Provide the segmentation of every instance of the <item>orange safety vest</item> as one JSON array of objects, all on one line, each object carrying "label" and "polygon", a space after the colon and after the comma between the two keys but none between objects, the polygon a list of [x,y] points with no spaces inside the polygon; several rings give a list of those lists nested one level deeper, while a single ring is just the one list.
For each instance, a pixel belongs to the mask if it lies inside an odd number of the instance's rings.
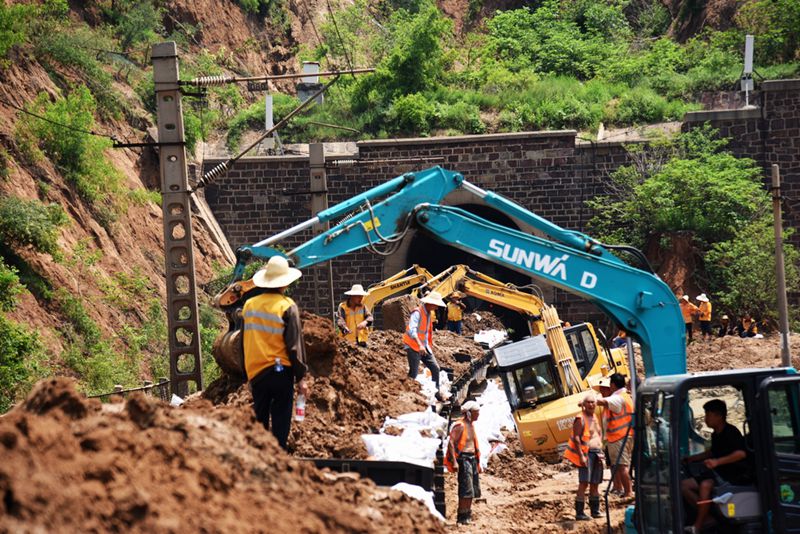
[{"label": "orange safety vest", "polygon": [[[465,422],[463,419],[458,421],[454,424],[453,431],[458,426],[464,426],[458,443],[454,445],[451,442],[448,448],[448,454],[445,455],[444,464],[450,473],[456,471],[456,460],[463,450],[466,444],[468,431],[467,431]],[[473,440],[475,451],[475,455],[478,465],[480,465],[480,454],[477,436],[473,425]]]},{"label": "orange safety vest", "polygon": [[[606,440],[610,443],[618,441],[624,438],[629,428],[632,424],[632,420],[634,408],[632,399],[626,391],[621,394],[624,401],[621,413],[614,414],[608,407],[605,408],[604,413],[606,420]],[[632,436],[629,436],[628,440],[632,441]]]},{"label": "orange safety vest", "polygon": [[567,446],[564,452],[564,458],[566,459],[579,468],[586,465],[581,460],[581,455],[579,451],[583,451],[583,457],[587,457],[589,450],[588,443],[591,437],[591,420],[587,420],[585,414],[581,413],[583,420],[583,433],[581,437],[580,443],[576,442],[574,432],[570,437],[567,443]]},{"label": "orange safety vest", "polygon": [[283,335],[285,329],[283,315],[294,303],[293,299],[278,293],[265,293],[248,299],[243,308],[244,352],[245,367],[248,379],[251,380],[266,369],[275,365],[278,359],[283,366],[291,366]]},{"label": "orange safety vest", "polygon": [[702,302],[699,306],[699,312],[700,310],[699,319],[701,321],[710,321],[712,314],[712,304],[709,302]]},{"label": "orange safety vest", "polygon": [[432,345],[432,333],[433,331],[431,317],[426,311],[423,304],[415,311],[419,312],[420,316],[416,339],[410,334],[410,318],[403,337],[403,343],[417,352],[421,351],[423,343],[427,336],[428,346]]},{"label": "orange safety vest", "polygon": [[680,302],[680,306],[683,318],[685,323],[693,323],[693,313],[699,309],[695,305],[691,304],[691,303],[681,299]]}]

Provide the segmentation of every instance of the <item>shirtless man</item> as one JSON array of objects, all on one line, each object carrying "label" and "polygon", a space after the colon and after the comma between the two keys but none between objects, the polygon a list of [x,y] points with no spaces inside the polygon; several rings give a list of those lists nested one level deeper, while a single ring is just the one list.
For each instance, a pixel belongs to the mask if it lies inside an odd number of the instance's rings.
[{"label": "shirtless man", "polygon": [[575,419],[573,425],[573,433],[569,440],[564,454],[566,459],[579,468],[578,473],[579,483],[575,502],[576,520],[590,520],[589,516],[584,513],[586,488],[589,487],[589,504],[592,518],[602,517],[599,510],[600,506],[599,486],[603,478],[603,447],[601,426],[595,415],[596,403],[595,393],[589,392],[580,403],[581,412]]}]

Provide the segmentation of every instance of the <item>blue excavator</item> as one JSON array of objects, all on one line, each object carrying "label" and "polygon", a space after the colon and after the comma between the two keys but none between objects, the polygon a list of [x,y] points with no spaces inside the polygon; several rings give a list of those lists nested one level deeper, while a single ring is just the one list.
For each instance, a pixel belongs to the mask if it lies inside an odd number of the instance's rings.
[{"label": "blue excavator", "polygon": [[[687,374],[685,329],[678,302],[669,287],[651,271],[642,253],[630,247],[604,245],[581,233],[561,228],[510,200],[466,181],[460,173],[437,167],[400,176],[318,213],[315,217],[253,245],[239,248],[231,289],[242,279],[248,261],[284,255],[299,269],[366,248],[377,253],[390,253],[412,228],[436,240],[507,267],[584,298],[602,310],[639,343],[646,377],[635,389],[634,455],[635,503],[626,511],[625,532],[656,534],[683,532],[692,522],[693,512],[681,495],[681,481],[692,475],[683,458],[701,450],[708,439],[701,423],[703,403],[710,398],[723,398],[729,408],[729,421],[740,428],[747,444],[748,463],[753,469],[752,484],[733,486],[720,481],[713,497],[713,521],[707,532],[753,532],[800,533],[800,377],[793,368],[750,369]],[[475,195],[481,202],[538,230],[543,238],[499,225],[456,207],[440,204],[448,194],[459,189]],[[287,252],[275,246],[285,239],[326,221],[333,227]],[[620,256],[627,253],[639,262],[638,267],[627,264]]]}]

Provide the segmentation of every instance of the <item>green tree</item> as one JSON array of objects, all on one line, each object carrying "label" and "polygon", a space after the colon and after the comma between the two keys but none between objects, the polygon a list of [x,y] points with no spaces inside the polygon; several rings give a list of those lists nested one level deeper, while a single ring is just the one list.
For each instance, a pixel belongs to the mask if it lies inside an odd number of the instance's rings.
[{"label": "green tree", "polygon": [[55,204],[45,205],[37,200],[26,200],[11,196],[0,197],[0,238],[4,246],[26,247],[30,246],[35,250],[53,255],[58,255],[59,249],[57,242],[60,227],[68,221],[67,217],[61,207]]}]

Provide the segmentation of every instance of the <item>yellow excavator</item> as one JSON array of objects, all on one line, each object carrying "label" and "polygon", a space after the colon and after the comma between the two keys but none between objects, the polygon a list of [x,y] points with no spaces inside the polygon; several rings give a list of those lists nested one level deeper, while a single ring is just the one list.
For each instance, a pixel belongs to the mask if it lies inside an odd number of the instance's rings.
[{"label": "yellow excavator", "polygon": [[514,345],[513,355],[500,348],[495,350],[498,366],[513,413],[523,450],[549,458],[558,458],[572,431],[572,423],[579,410],[578,404],[584,394],[604,376],[616,372],[629,376],[626,353],[621,349],[608,349],[605,343],[600,342],[592,324],[584,323],[564,328],[555,308],[546,304],[542,298],[511,284],[506,284],[463,265],[455,265],[419,287],[418,292],[437,291],[445,298],[456,291],[520,313],[526,317],[532,337]]}]

